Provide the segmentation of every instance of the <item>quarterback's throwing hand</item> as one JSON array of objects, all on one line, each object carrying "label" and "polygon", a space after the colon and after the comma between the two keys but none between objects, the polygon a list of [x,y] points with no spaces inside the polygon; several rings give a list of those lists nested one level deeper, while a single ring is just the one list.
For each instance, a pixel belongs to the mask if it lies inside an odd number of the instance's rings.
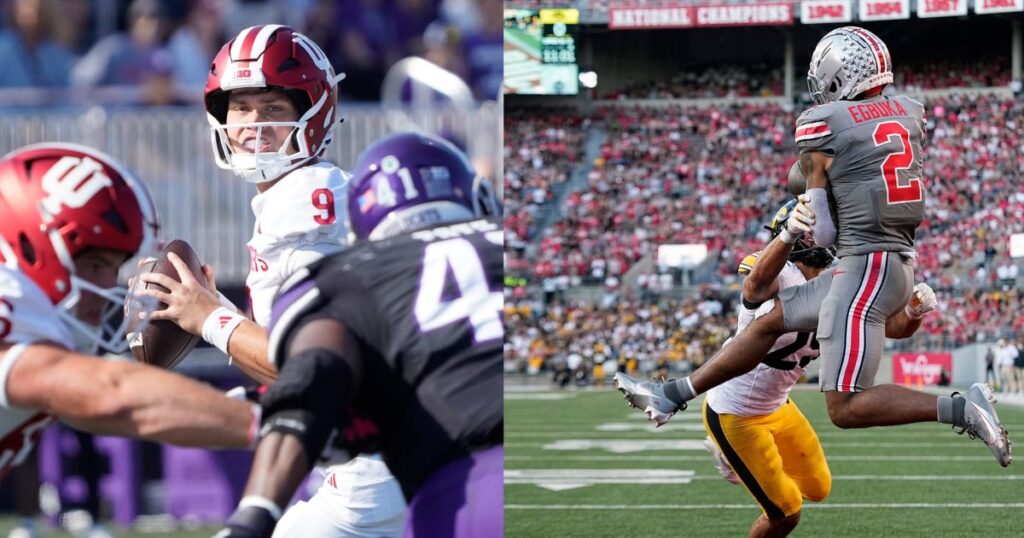
[{"label": "quarterback's throwing hand", "polygon": [[139,290],[138,294],[149,296],[167,305],[165,309],[152,312],[151,320],[170,320],[187,332],[201,336],[203,325],[208,315],[222,305],[216,291],[216,285],[213,270],[206,264],[202,268],[206,281],[206,288],[192,274],[185,263],[175,253],[170,253],[167,258],[177,270],[180,282],[159,273],[142,273],[137,277],[140,281],[157,284],[166,288],[169,292],[164,292],[154,289]]},{"label": "quarterback's throwing hand", "polygon": [[920,319],[929,312],[935,309],[937,305],[937,301],[935,293],[926,282],[915,285],[913,294],[911,299],[905,308],[907,316],[913,319]]}]

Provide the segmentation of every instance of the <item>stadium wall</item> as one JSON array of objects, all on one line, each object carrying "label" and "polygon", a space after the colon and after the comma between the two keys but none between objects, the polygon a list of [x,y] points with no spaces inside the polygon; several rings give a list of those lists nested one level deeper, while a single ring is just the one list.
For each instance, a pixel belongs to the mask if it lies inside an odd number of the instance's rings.
[{"label": "stadium wall", "polygon": [[[604,24],[584,25],[576,42],[581,71],[594,70],[598,75],[598,88],[592,92],[582,89],[579,96],[570,98],[540,97],[539,102],[555,106],[585,101],[587,97],[598,98],[619,90],[631,83],[652,80],[667,80],[683,70],[698,70],[721,65],[762,66],[783,71],[787,39],[791,40],[794,60],[794,90],[803,92],[806,66],[815,45],[822,34],[842,24],[796,24],[787,26],[622,30],[611,30]],[[901,21],[855,22],[878,34],[889,46],[897,71],[924,62],[952,62],[963,65],[995,59],[1005,62],[1009,70],[1012,53],[1013,24],[1020,24],[1024,14],[978,15],[972,13],[968,16],[928,19],[913,18]],[[538,99],[515,95],[509,97],[509,104],[535,104]]]}]

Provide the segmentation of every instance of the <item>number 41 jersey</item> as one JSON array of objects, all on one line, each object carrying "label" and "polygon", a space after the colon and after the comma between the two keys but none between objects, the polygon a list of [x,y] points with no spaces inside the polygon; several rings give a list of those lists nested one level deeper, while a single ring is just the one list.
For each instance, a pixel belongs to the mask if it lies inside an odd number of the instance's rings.
[{"label": "number 41 jersey", "polygon": [[432,228],[379,241],[359,243],[310,267],[308,278],[291,287],[275,300],[269,348],[272,360],[281,368],[290,336],[308,322],[329,317],[340,322],[356,337],[364,363],[361,386],[353,387],[353,411],[377,424],[381,437],[381,453],[408,497],[437,468],[474,450],[500,443],[503,417],[502,378],[503,231],[500,221],[487,219]]},{"label": "number 41 jersey", "polygon": [[880,96],[859,101],[839,101],[807,109],[797,120],[795,140],[801,154],[816,150],[834,158],[827,173],[830,199],[837,225],[838,234],[836,244],[838,257],[881,251],[909,252],[913,250],[916,229],[923,218],[925,189],[922,179],[924,112],[922,104],[906,96]]}]

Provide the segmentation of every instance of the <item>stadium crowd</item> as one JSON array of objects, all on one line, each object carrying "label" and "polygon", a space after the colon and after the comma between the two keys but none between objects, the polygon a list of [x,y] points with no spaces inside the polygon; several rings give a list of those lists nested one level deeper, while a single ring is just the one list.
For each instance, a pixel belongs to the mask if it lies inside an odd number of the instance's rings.
[{"label": "stadium crowd", "polygon": [[[664,99],[779,96],[783,95],[782,68],[761,64],[745,66],[719,64],[710,66],[694,66],[665,79],[631,82],[615,90],[603,93],[602,99]],[[953,87],[978,88],[1009,85],[1009,59],[996,57],[982,61],[930,60],[922,63],[910,62],[897,68],[894,73],[894,82],[887,92],[912,92]],[[802,74],[796,88],[802,88]]]},{"label": "stadium crowd", "polygon": [[[785,175],[796,156],[791,134],[797,111],[770,104],[738,104],[705,108],[612,106],[596,111],[593,121],[608,133],[602,152],[590,170],[586,187],[569,195],[560,210],[559,220],[548,229],[521,237],[536,240],[536,257],[519,265],[535,281],[565,287],[578,284],[604,284],[609,289],[617,287],[632,265],[654,254],[657,245],[669,243],[706,243],[713,270],[707,284],[722,291],[735,283],[735,268],[742,256],[760,249],[769,236],[759,229],[789,195],[784,186]],[[927,217],[918,233],[916,280],[930,283],[939,294],[939,316],[930,316],[912,344],[918,348],[961,345],[977,340],[1024,335],[1024,309],[1017,286],[1019,268],[1008,252],[1009,235],[1024,232],[1024,163],[1017,156],[1022,146],[1020,123],[1024,106],[1018,99],[988,95],[954,94],[926,99],[928,137],[924,173],[928,188]],[[592,309],[560,305],[553,315],[537,304],[537,324],[518,311],[510,333],[518,336],[508,352],[521,361],[544,354],[522,354],[524,349],[554,349],[553,355],[564,355],[574,342],[571,337],[542,329],[571,312],[576,326],[616,315],[619,306]],[[673,308],[663,294],[647,293],[634,306]],[[523,145],[517,118],[507,128],[506,150]],[[506,178],[517,176],[516,161],[506,161]],[[640,281],[647,290],[659,277],[643,275]],[[512,294],[514,304],[522,304],[527,293]],[[587,339],[574,344],[589,350],[593,342]],[[544,197],[536,193],[534,205],[542,209]],[[616,360],[628,356],[618,351]]]},{"label": "stadium crowd", "polygon": [[729,327],[735,324],[735,316],[727,295],[709,291],[701,295],[683,299],[651,296],[644,300],[628,298],[602,306],[581,302],[556,303],[541,312],[527,301],[506,302],[505,315],[506,334],[505,349],[505,368],[506,372],[537,373],[545,370],[589,373],[596,365],[606,372],[614,372],[618,368],[665,369],[669,363],[685,363],[689,369],[699,366],[718,349],[730,335]]},{"label": "stadium crowd", "polygon": [[[504,210],[504,225],[507,243],[515,250],[521,249],[533,237],[538,213],[552,198],[552,192],[567,181],[573,169],[581,164],[582,144],[590,122],[576,116],[550,110],[541,115],[532,114],[522,115],[511,112],[506,115],[504,158],[505,167],[504,182],[505,201]],[[517,254],[514,260],[522,260]]]},{"label": "stadium crowd", "polygon": [[392,2],[369,0],[141,0],[115,2],[117,10],[102,9],[88,0],[11,0],[5,3],[0,24],[0,89],[27,88],[52,96],[40,104],[55,104],[68,97],[61,90],[72,89],[107,104],[172,105],[198,101],[202,95],[196,90],[205,84],[211,60],[223,43],[249,25],[277,23],[296,27],[322,46],[337,71],[348,75],[339,88],[342,99],[379,100],[381,84],[388,67],[401,58],[413,55],[423,56],[463,77],[479,99],[497,99],[502,73],[501,1],[464,2],[457,0],[403,0]]}]

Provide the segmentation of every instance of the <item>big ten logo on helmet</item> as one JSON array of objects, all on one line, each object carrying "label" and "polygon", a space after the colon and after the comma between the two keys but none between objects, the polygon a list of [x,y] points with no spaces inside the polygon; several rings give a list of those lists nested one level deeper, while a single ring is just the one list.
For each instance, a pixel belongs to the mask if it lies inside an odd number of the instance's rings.
[{"label": "big ten logo on helmet", "polygon": [[102,165],[89,157],[80,158],[69,156],[64,156],[46,172],[42,179],[42,187],[47,196],[42,202],[43,208],[51,214],[58,214],[63,206],[70,208],[79,208],[83,206],[102,189],[112,185],[112,181],[103,171]]},{"label": "big ten logo on helmet", "polygon": [[253,247],[249,246],[248,249],[250,257],[250,272],[268,272],[269,266],[265,259],[259,256],[258,252]]}]

